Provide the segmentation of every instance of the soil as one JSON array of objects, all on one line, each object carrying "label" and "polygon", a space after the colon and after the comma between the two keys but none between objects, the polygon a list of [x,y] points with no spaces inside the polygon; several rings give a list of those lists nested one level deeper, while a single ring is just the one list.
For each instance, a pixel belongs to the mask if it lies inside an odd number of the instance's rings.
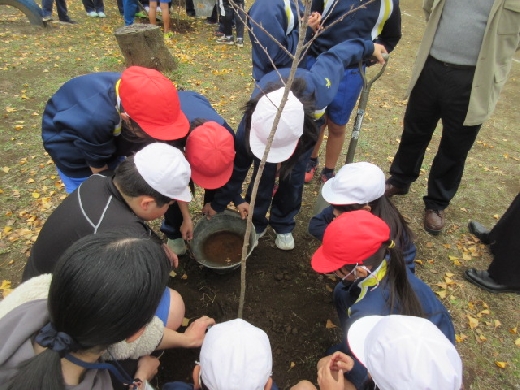
[{"label": "soil", "polygon": [[[274,380],[281,389],[290,387],[302,379],[316,380],[315,363],[324,355],[327,348],[339,342],[339,328],[326,329],[327,320],[336,322],[337,315],[333,309],[331,291],[336,283],[326,277],[316,274],[309,266],[310,257],[319,243],[301,229],[296,229],[295,238],[297,249],[292,251],[281,251],[274,246],[275,235],[272,230],[261,239],[258,247],[254,250],[247,263],[247,276],[248,282],[243,318],[268,333],[272,348],[274,363]],[[181,292],[187,308],[186,317],[193,319],[208,314],[218,322],[236,318],[240,291],[240,268],[228,274],[219,274],[198,265],[196,261],[188,256],[183,256],[180,260],[180,269],[176,277],[171,279],[170,286]],[[182,380],[191,382],[191,372],[200,349],[188,350],[167,350],[161,359],[161,370],[158,378],[161,383],[173,380]]]}]

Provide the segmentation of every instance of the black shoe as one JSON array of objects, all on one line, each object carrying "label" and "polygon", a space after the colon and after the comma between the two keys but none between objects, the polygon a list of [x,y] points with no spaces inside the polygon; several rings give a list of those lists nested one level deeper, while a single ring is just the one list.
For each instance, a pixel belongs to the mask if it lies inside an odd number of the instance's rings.
[{"label": "black shoe", "polygon": [[490,230],[484,227],[483,225],[476,221],[469,221],[468,225],[468,229],[470,233],[476,236],[482,243],[486,244],[490,244],[490,240],[489,236]]},{"label": "black shoe", "polygon": [[464,278],[468,281],[475,285],[488,291],[494,293],[502,293],[506,292],[515,293],[520,293],[520,287],[512,287],[498,284],[490,277],[487,271],[482,270],[478,270],[474,268],[468,268],[464,273]]},{"label": "black shoe", "polygon": [[59,24],[70,25],[74,25],[79,23],[73,20],[69,19],[67,20],[60,20]]},{"label": "black shoe", "polygon": [[394,185],[389,182],[389,180],[386,180],[385,185],[385,196],[390,197],[391,197],[395,195],[405,195],[409,192],[409,187],[399,187]]}]

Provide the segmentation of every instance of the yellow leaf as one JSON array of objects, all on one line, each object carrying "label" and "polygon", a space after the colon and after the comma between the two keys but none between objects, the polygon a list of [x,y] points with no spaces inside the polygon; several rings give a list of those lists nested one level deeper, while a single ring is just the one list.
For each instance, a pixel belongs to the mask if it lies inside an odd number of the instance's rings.
[{"label": "yellow leaf", "polygon": [[489,315],[490,313],[491,312],[487,309],[481,311],[476,315],[479,317],[481,317],[483,315]]},{"label": "yellow leaf", "polygon": [[454,261],[459,260],[459,258],[455,256],[451,255],[447,256],[449,257],[449,260]]},{"label": "yellow leaf", "polygon": [[32,195],[33,198],[38,199],[40,196],[41,195],[37,192],[33,192]]},{"label": "yellow leaf", "polygon": [[329,318],[326,322],[326,329],[331,329],[336,328],[338,327],[334,324],[333,323]]},{"label": "yellow leaf", "polygon": [[455,335],[456,342],[459,343],[463,342],[469,337],[462,333],[460,335],[458,334]]},{"label": "yellow leaf", "polygon": [[479,335],[480,342],[481,341],[483,342],[488,340],[487,339],[485,336],[481,335]]},{"label": "yellow leaf", "polygon": [[504,369],[507,367],[507,362],[503,362],[495,361],[495,363],[499,368]]},{"label": "yellow leaf", "polygon": [[442,299],[445,299],[446,297],[446,290],[442,290],[434,292]]},{"label": "yellow leaf", "polygon": [[295,367],[295,363],[293,362],[291,362],[290,365],[290,369],[294,368]]},{"label": "yellow leaf", "polygon": [[5,226],[3,230],[4,234],[6,234],[6,235],[10,233],[13,229],[12,226]]},{"label": "yellow leaf", "polygon": [[5,289],[9,289],[11,286],[11,282],[7,280],[3,280],[0,286],[0,289],[5,290]]},{"label": "yellow leaf", "polygon": [[494,320],[494,325],[495,329],[502,325],[500,321],[498,320]]},{"label": "yellow leaf", "polygon": [[183,327],[187,327],[189,325],[190,319],[185,317],[184,317],[181,324]]},{"label": "yellow leaf", "polygon": [[176,277],[177,275],[177,273],[176,272],[172,270],[169,274],[170,277]]},{"label": "yellow leaf", "polygon": [[23,129],[24,127],[24,125],[15,125],[14,128],[15,130],[19,131]]},{"label": "yellow leaf", "polygon": [[511,328],[510,331],[509,329],[510,333],[515,334],[517,334],[517,327],[513,327],[515,328]]},{"label": "yellow leaf", "polygon": [[28,184],[33,183],[34,183],[34,179],[31,178],[30,177],[27,181]]},{"label": "yellow leaf", "polygon": [[478,326],[479,322],[476,318],[472,317],[469,315],[467,315],[469,327],[472,329],[474,329]]},{"label": "yellow leaf", "polygon": [[8,173],[9,171],[9,167],[5,166],[4,168],[3,166],[3,171],[4,173]]},{"label": "yellow leaf", "polygon": [[14,112],[18,111],[16,109],[11,107],[7,107],[6,110],[8,113]]},{"label": "yellow leaf", "polygon": [[420,265],[423,265],[423,261],[421,260],[416,259],[415,262],[416,263]]},{"label": "yellow leaf", "polygon": [[184,273],[181,277],[182,280],[186,280],[188,277],[186,273]]},{"label": "yellow leaf", "polygon": [[432,242],[427,242],[426,245],[427,248],[430,248],[434,246],[434,243]]},{"label": "yellow leaf", "polygon": [[498,214],[494,214],[493,216],[497,221],[499,219],[499,215]]},{"label": "yellow leaf", "polygon": [[446,277],[451,278],[456,275],[452,273],[450,273],[449,272],[445,274]]},{"label": "yellow leaf", "polygon": [[472,256],[469,254],[464,253],[462,258],[463,258],[464,261],[467,261],[472,260]]}]

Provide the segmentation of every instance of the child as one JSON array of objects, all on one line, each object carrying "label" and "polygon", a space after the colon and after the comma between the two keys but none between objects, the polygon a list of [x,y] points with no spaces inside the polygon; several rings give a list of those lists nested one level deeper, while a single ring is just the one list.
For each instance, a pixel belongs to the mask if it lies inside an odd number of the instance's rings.
[{"label": "child", "polygon": [[309,233],[321,241],[326,228],[331,223],[333,219],[345,212],[362,209],[370,212],[385,221],[391,230],[391,236],[398,247],[402,249],[405,262],[411,272],[415,272],[415,265],[416,247],[413,241],[413,235],[404,219],[395,206],[384,196],[385,188],[385,177],[380,168],[373,164],[366,162],[359,162],[344,165],[338,172],[336,176],[326,182],[321,191],[324,198],[331,205],[310,219],[309,226]]},{"label": "child", "polygon": [[[341,44],[321,55],[312,70],[297,69],[295,79],[274,138],[260,184],[253,215],[257,242],[265,233],[268,225],[272,226],[276,233],[275,245],[282,250],[291,250],[295,247],[292,232],[295,225],[295,217],[298,213],[301,205],[305,165],[316,138],[315,111],[323,109],[334,96],[335,87],[340,80],[344,67],[351,62],[373,53],[382,61],[380,45],[375,45],[370,41],[353,40]],[[217,192],[208,211],[209,217],[224,210],[230,201],[234,202],[244,219],[249,212],[249,204],[253,182],[260,160],[263,156],[269,134],[280,104],[284,89],[282,81],[287,77],[290,70],[286,68],[273,71],[264,76],[252,95],[236,134],[236,153],[234,171],[229,182]],[[253,161],[255,168],[245,201],[241,196],[242,184]],[[281,163],[279,188],[273,197],[273,190],[278,164]],[[265,216],[271,206],[269,221]]]},{"label": "child", "polygon": [[[164,38],[171,39],[174,35],[172,31],[170,31],[170,17],[169,12],[170,4],[170,0],[159,0],[159,4],[161,12],[163,23],[164,34]],[[158,1],[156,0],[149,0],[149,8],[148,12],[149,20],[151,25],[156,25],[156,17]]]},{"label": "child", "polygon": [[[49,99],[43,113],[42,126],[43,146],[53,160],[68,194],[73,191],[93,173],[98,173],[106,169],[114,169],[120,161],[122,156],[129,156],[150,142],[175,140],[184,137],[189,129],[189,123],[181,110],[176,88],[170,80],[156,70],[133,66],[121,73],[94,73],[80,76],[68,81]],[[125,138],[131,140],[124,143]]]},{"label": "child", "polygon": [[270,343],[267,334],[262,330],[241,319],[235,319],[212,326],[208,331],[201,348],[198,365],[193,370],[193,385],[182,382],[171,382],[164,385],[163,390],[196,390],[200,389],[215,390],[279,390],[272,378],[272,355]]},{"label": "child", "polygon": [[[109,370],[125,384],[141,390],[146,389],[146,384],[157,372],[159,360],[151,356],[143,356],[139,360],[137,372],[130,374],[113,364],[100,364],[100,357],[111,344],[126,341],[131,342],[139,340],[144,328],[153,318],[168,281],[169,261],[163,249],[151,239],[117,231],[88,236],[79,240],[67,250],[59,261],[46,299],[31,300],[14,307],[0,319],[0,380],[9,390],[30,389],[43,389],[64,390],[71,387],[88,390],[105,390],[113,388]],[[0,303],[0,309],[13,300],[7,299]],[[132,272],[121,272],[127,268]]]},{"label": "child", "polygon": [[[390,228],[383,220],[364,210],[358,210],[345,213],[336,218],[326,229],[322,245],[312,256],[312,268],[319,273],[335,273],[341,280],[334,290],[334,304],[344,331],[348,329],[355,320],[368,315],[384,315],[397,314],[417,316],[427,318],[441,330],[453,344],[455,339],[454,329],[449,313],[429,287],[406,268],[401,252],[390,238]],[[366,371],[357,363],[353,370],[346,377],[358,387],[366,379]],[[350,353],[344,342],[339,349],[346,353]]]}]

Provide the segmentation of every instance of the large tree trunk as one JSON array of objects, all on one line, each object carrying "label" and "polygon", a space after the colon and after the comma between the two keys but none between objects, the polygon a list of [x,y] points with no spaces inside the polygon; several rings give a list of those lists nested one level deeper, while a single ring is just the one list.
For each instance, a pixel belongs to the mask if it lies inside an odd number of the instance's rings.
[{"label": "large tree trunk", "polygon": [[155,69],[161,72],[168,72],[177,68],[177,63],[165,45],[163,35],[159,27],[157,26],[145,24],[136,24],[119,28],[115,32],[116,39],[123,55],[124,55],[127,67],[134,65]]}]

